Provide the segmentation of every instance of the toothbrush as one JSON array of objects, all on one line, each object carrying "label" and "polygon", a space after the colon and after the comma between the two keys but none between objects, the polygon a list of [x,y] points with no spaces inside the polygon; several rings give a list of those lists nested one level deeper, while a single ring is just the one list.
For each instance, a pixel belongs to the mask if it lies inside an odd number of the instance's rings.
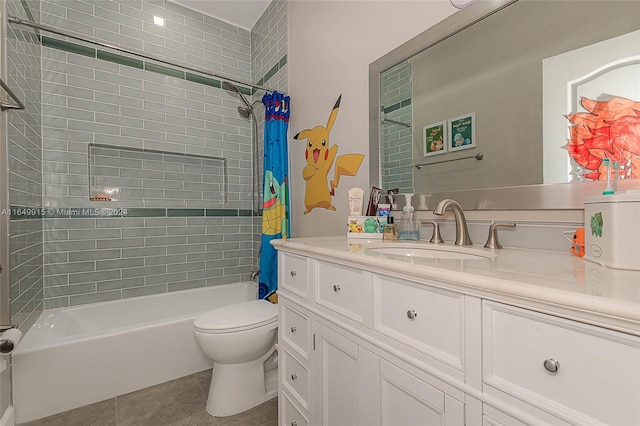
[{"label": "toothbrush", "polygon": [[613,191],[615,192],[619,191],[618,190],[619,170],[620,166],[619,162],[615,161],[611,164],[613,164],[614,174],[613,187]]},{"label": "toothbrush", "polygon": [[625,168],[626,166],[626,178],[630,178],[632,170],[631,168],[632,160],[630,157],[627,162]]},{"label": "toothbrush", "polygon": [[611,185],[611,162],[609,158],[604,158],[602,162],[606,168],[606,184],[605,188],[603,192],[603,195],[611,195],[614,193],[613,189]]}]

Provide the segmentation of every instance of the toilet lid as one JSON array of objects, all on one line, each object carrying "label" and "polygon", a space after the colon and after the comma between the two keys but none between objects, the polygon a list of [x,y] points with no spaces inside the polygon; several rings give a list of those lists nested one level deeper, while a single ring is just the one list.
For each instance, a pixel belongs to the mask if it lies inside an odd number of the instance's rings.
[{"label": "toilet lid", "polygon": [[235,330],[253,328],[277,321],[278,310],[277,305],[271,303],[262,299],[228,305],[210,311],[197,318],[194,322],[194,328],[200,332],[209,333],[231,332]]}]

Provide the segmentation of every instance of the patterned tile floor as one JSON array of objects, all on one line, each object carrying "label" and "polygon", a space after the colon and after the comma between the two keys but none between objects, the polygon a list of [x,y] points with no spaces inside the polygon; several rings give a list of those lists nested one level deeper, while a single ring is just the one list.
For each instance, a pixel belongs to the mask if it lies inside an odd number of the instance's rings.
[{"label": "patterned tile floor", "polygon": [[237,415],[221,418],[211,416],[205,410],[206,399],[211,377],[211,369],[138,391],[31,422],[23,423],[17,426],[224,426],[277,426],[277,397],[248,411]]}]

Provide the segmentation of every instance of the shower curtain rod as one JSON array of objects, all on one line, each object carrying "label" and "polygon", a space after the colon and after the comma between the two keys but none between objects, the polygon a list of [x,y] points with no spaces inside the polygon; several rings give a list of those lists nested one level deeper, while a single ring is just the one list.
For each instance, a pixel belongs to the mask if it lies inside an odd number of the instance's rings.
[{"label": "shower curtain rod", "polygon": [[184,63],[174,62],[163,59],[133,50],[127,49],[106,43],[81,35],[63,30],[56,27],[45,24],[39,23],[9,15],[7,19],[9,23],[27,26],[36,29],[52,33],[61,36],[67,37],[84,42],[124,53],[178,68],[202,74],[245,86],[268,92],[273,92],[276,90],[270,88],[261,86],[226,76],[219,75],[203,69],[193,67]]}]

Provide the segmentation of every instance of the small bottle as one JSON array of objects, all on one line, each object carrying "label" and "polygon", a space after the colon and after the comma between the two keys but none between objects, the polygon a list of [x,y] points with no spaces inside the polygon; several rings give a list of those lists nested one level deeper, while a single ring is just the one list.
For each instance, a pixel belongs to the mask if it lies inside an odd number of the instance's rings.
[{"label": "small bottle", "polygon": [[383,232],[383,240],[398,240],[398,228],[396,224],[394,223],[394,219],[391,215],[388,218],[387,224],[384,225]]}]

